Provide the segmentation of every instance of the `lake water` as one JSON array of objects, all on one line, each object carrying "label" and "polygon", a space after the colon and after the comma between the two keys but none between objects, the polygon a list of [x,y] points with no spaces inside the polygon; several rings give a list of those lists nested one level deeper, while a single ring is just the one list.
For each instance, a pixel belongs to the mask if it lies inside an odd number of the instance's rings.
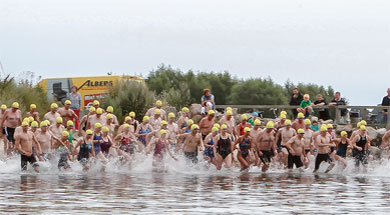
[{"label": "lake water", "polygon": [[[264,213],[281,214],[333,214],[341,213],[360,214],[364,213],[375,214],[390,214],[390,179],[389,175],[390,165],[387,161],[381,163],[374,161],[366,172],[352,168],[352,161],[350,166],[343,170],[338,166],[328,174],[322,173],[313,174],[309,168],[303,172],[295,171],[289,173],[282,169],[274,167],[268,172],[264,174],[256,167],[245,173],[240,173],[238,167],[231,170],[225,170],[218,172],[213,168],[208,169],[203,164],[193,167],[189,167],[183,162],[167,161],[167,172],[159,173],[152,171],[150,158],[138,163],[136,167],[130,170],[126,167],[119,167],[117,162],[110,162],[103,173],[99,164],[87,172],[83,172],[78,164],[73,164],[71,171],[61,172],[57,170],[55,164],[41,163],[42,173],[34,173],[30,166],[28,171],[23,174],[20,170],[20,161],[18,157],[9,160],[0,162],[0,214],[146,214],[208,214],[212,213],[221,214],[260,214]],[[322,165],[321,170],[325,169],[327,165]]]}]

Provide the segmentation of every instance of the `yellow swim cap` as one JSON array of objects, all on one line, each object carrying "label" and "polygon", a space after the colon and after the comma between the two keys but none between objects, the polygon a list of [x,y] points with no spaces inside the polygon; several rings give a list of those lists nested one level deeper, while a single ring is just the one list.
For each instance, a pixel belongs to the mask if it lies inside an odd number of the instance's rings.
[{"label": "yellow swim cap", "polygon": [[72,126],[74,125],[73,121],[69,120],[67,122],[67,127]]},{"label": "yellow swim cap", "polygon": [[37,121],[33,121],[31,124],[31,127],[36,128],[40,127],[39,126]]},{"label": "yellow swim cap", "polygon": [[114,110],[112,106],[108,106],[106,110],[107,112],[112,113],[113,113]]},{"label": "yellow swim cap", "polygon": [[42,121],[40,124],[40,126],[41,128],[47,126],[48,126],[46,121]]},{"label": "yellow swim cap", "polygon": [[28,116],[29,122],[30,123],[34,121],[34,119],[31,115],[29,118]]},{"label": "yellow swim cap", "polygon": [[37,108],[35,104],[31,104],[30,106],[30,110],[35,109]]},{"label": "yellow swim cap", "polygon": [[258,119],[257,119],[254,121],[254,125],[261,125],[261,121]]},{"label": "yellow swim cap", "polygon": [[51,124],[49,120],[45,120],[44,123],[45,121],[48,127],[50,124]]},{"label": "yellow swim cap", "polygon": [[217,124],[216,122],[213,126],[213,127],[217,127],[219,130],[220,126],[218,123]]},{"label": "yellow swim cap", "polygon": [[187,107],[183,107],[182,110],[183,113],[188,113],[189,111],[189,109]]},{"label": "yellow swim cap", "polygon": [[162,101],[161,100],[157,100],[156,102],[156,106],[160,106],[161,108],[162,104]]},{"label": "yellow swim cap", "polygon": [[89,109],[89,113],[95,112],[97,110],[93,107],[90,107]]},{"label": "yellow swim cap", "polygon": [[219,129],[218,127],[213,127],[212,130],[212,132],[216,132],[220,130]]},{"label": "yellow swim cap", "polygon": [[212,115],[216,113],[215,112],[214,110],[209,110],[208,113],[208,115]]},{"label": "yellow swim cap", "polygon": [[113,115],[111,114],[107,114],[106,119],[112,119],[113,117]]},{"label": "yellow swim cap", "polygon": [[303,118],[304,118],[304,114],[302,113],[298,113],[297,117],[298,119]]},{"label": "yellow swim cap", "polygon": [[175,118],[175,114],[171,112],[171,113],[168,114],[168,118]]},{"label": "yellow swim cap", "polygon": [[232,116],[233,114],[231,110],[227,110],[229,111],[226,111],[226,115],[228,116]]},{"label": "yellow swim cap", "polygon": [[68,137],[69,136],[69,132],[67,131],[63,131],[62,134],[63,137]]},{"label": "yellow swim cap", "polygon": [[160,135],[166,134],[167,133],[165,129],[161,129],[160,131]]},{"label": "yellow swim cap", "polygon": [[361,125],[360,128],[361,132],[362,131],[366,130],[366,126],[365,125]]},{"label": "yellow swim cap", "polygon": [[95,129],[100,128],[102,127],[101,123],[95,123],[94,126]]},{"label": "yellow swim cap", "polygon": [[[127,116],[127,118],[126,116],[124,121],[126,122],[131,120],[131,117]],[[145,117],[144,116],[144,118],[145,118]],[[149,120],[149,119],[148,118],[148,120]]]},{"label": "yellow swim cap", "polygon": [[194,124],[194,121],[191,119],[190,118],[187,122],[188,125],[190,125]]},{"label": "yellow swim cap", "polygon": [[244,130],[245,134],[246,132],[250,132],[251,130],[251,128],[247,127],[245,127]]},{"label": "yellow swim cap", "polygon": [[226,110],[227,111],[231,111],[234,110],[230,107],[227,107]]},{"label": "yellow swim cap", "polygon": [[66,100],[65,103],[65,105],[71,105],[71,101],[70,100]]},{"label": "yellow swim cap", "polygon": [[22,122],[22,127],[29,126],[29,123],[25,121]]},{"label": "yellow swim cap", "polygon": [[282,119],[286,119],[286,115],[285,114],[281,114],[279,118]]},{"label": "yellow swim cap", "polygon": [[90,129],[89,129],[86,131],[86,135],[92,135],[93,133],[94,132]]},{"label": "yellow swim cap", "polygon": [[311,123],[310,119],[305,119],[304,124],[307,125],[311,125]]},{"label": "yellow swim cap", "polygon": [[2,110],[6,110],[7,108],[8,107],[4,104],[2,104],[1,107]]},{"label": "yellow swim cap", "polygon": [[63,121],[62,117],[57,117],[56,119],[56,123],[62,123]]},{"label": "yellow swim cap", "polygon": [[22,120],[25,121],[28,123],[30,123],[30,121],[28,117],[27,117]]},{"label": "yellow swim cap", "polygon": [[326,127],[327,125],[327,129],[333,129],[333,125],[331,124],[327,124]]},{"label": "yellow swim cap", "polygon": [[161,114],[161,110],[159,109],[155,109],[154,114],[159,115]]},{"label": "yellow swim cap", "polygon": [[360,128],[361,124],[361,122],[358,122],[357,124],[357,128]]},{"label": "yellow swim cap", "polygon": [[162,120],[160,124],[160,126],[163,126],[168,124],[167,121],[163,120]]},{"label": "yellow swim cap", "polygon": [[282,111],[281,110],[280,115],[286,115],[287,117],[287,112],[286,111]]},{"label": "yellow swim cap", "polygon": [[304,130],[302,129],[298,129],[297,133],[300,134],[304,134]]},{"label": "yellow swim cap", "polygon": [[96,114],[100,114],[99,115],[103,113],[103,109],[101,108],[97,108],[96,110]]},{"label": "yellow swim cap", "polygon": [[221,127],[222,131],[223,130],[228,128],[226,124],[223,124]]},{"label": "yellow swim cap", "polygon": [[17,102],[13,102],[12,104],[12,108],[14,108],[18,109],[19,107],[19,103]]},{"label": "yellow swim cap", "polygon": [[191,130],[195,130],[200,129],[198,125],[194,124],[191,126]]},{"label": "yellow swim cap", "polygon": [[292,125],[292,124],[291,120],[286,120],[285,123],[286,126]]},{"label": "yellow swim cap", "polygon": [[98,100],[94,100],[93,102],[93,106],[100,105],[100,102]]},{"label": "yellow swim cap", "polygon": [[348,134],[347,133],[346,131],[342,131],[341,133],[341,137],[343,137]]},{"label": "yellow swim cap", "polygon": [[148,122],[150,119],[150,117],[148,116],[144,116],[143,118],[143,122]]},{"label": "yellow swim cap", "polygon": [[136,116],[135,112],[131,112],[130,111],[129,116],[134,118]]},{"label": "yellow swim cap", "polygon": [[241,116],[241,120],[247,120],[247,115],[246,114],[242,114]]},{"label": "yellow swim cap", "polygon": [[323,125],[320,127],[320,131],[323,132],[325,131],[326,132],[328,128],[327,129],[327,125]]},{"label": "yellow swim cap", "polygon": [[102,132],[108,132],[109,130],[110,129],[106,126],[105,126],[102,128]]},{"label": "yellow swim cap", "polygon": [[124,128],[129,128],[131,126],[129,124],[125,123],[124,126]]},{"label": "yellow swim cap", "polygon": [[269,129],[273,129],[274,127],[274,122],[273,121],[269,121],[266,125],[266,128]]},{"label": "yellow swim cap", "polygon": [[361,125],[367,126],[367,122],[364,120],[362,120],[361,123]]},{"label": "yellow swim cap", "polygon": [[55,103],[53,103],[50,105],[51,109],[58,108],[58,105]]}]

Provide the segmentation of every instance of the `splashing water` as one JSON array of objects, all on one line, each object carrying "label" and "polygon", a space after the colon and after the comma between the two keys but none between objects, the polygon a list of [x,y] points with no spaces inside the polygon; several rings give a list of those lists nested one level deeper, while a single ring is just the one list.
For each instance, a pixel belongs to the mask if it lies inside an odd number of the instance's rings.
[{"label": "splashing water", "polygon": [[98,161],[87,171],[83,171],[82,166],[77,162],[71,163],[71,170],[58,170],[56,160],[45,162],[39,162],[41,169],[41,173],[35,173],[31,167],[25,172],[20,171],[20,157],[16,155],[0,162],[0,177],[1,183],[0,212],[5,214],[16,213],[39,214],[122,214],[137,213],[186,214],[235,213],[258,214],[264,212],[268,212],[285,214],[293,211],[297,213],[361,213],[365,212],[378,214],[387,212],[390,204],[390,178],[388,173],[390,169],[390,162],[386,160],[377,160],[371,161],[367,170],[354,168],[354,160],[348,158],[348,165],[345,169],[339,162],[329,174],[322,173],[327,168],[328,164],[323,164],[318,173],[313,175],[314,157],[310,157],[311,163],[310,167],[302,172],[295,170],[288,172],[275,162],[267,173],[262,173],[259,167],[251,167],[247,172],[240,172],[240,166],[234,166],[231,170],[225,169],[217,172],[215,167],[202,160],[196,165],[189,165],[183,156],[178,156],[179,160],[175,161],[167,156],[164,162],[164,170],[157,171],[152,165],[152,156],[146,156],[138,154],[130,165],[121,165],[120,160],[116,158],[112,159],[105,165]]}]

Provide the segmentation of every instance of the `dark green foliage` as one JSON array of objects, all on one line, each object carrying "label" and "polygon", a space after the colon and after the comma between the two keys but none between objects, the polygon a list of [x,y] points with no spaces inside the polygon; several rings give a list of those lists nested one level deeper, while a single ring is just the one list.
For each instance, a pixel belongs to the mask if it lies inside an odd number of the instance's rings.
[{"label": "dark green foliage", "polygon": [[118,84],[114,87],[110,89],[101,106],[105,108],[110,105],[114,107],[114,113],[118,118],[122,122],[124,118],[129,112],[134,111],[138,120],[142,119],[143,115],[139,115],[146,112],[148,108],[152,106],[155,99],[155,94],[146,87],[144,83],[130,80],[123,80]]}]

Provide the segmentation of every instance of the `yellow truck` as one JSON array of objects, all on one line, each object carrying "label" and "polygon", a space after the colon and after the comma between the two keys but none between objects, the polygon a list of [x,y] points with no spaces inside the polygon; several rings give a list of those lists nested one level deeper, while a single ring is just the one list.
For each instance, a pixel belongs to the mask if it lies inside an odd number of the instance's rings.
[{"label": "yellow truck", "polygon": [[89,109],[95,99],[100,100],[104,98],[108,91],[110,87],[114,86],[121,80],[132,80],[144,83],[144,79],[140,77],[134,76],[124,75],[120,76],[114,75],[108,75],[106,76],[101,76],[79,77],[55,78],[50,78],[44,79],[37,84],[40,87],[47,93],[48,97],[54,101],[61,101],[63,104],[68,97],[68,93],[70,93],[73,85],[77,87],[78,91],[81,95],[82,101],[82,109]]}]

